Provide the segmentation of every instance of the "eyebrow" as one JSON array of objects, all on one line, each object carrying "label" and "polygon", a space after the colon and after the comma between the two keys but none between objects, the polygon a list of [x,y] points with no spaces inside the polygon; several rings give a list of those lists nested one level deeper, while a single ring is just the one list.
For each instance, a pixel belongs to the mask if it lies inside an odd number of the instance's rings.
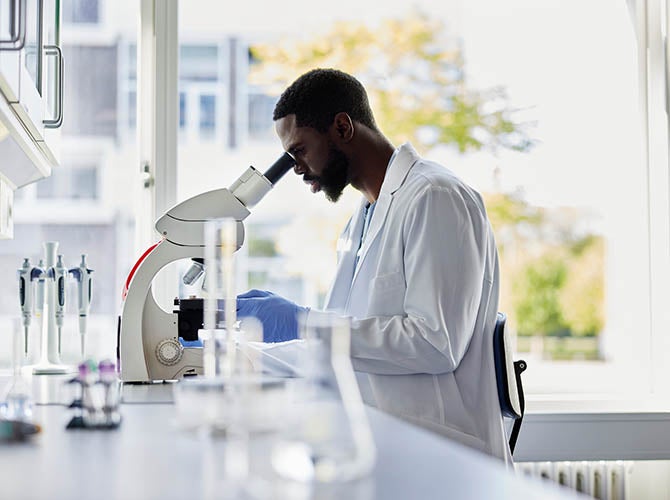
[{"label": "eyebrow", "polygon": [[301,145],[299,142],[288,147],[286,150],[291,156],[295,156],[295,153],[296,149],[300,147]]}]

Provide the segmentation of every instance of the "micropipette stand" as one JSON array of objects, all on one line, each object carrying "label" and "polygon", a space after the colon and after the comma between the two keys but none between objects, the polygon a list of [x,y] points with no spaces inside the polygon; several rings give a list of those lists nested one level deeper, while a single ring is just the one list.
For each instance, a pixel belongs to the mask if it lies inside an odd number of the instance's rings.
[{"label": "micropipette stand", "polygon": [[[52,276],[47,276],[45,284],[45,300],[42,317],[42,322],[40,334],[40,361],[32,367],[33,374],[64,374],[76,371],[76,367],[66,365],[61,362],[58,343],[58,336],[55,313],[56,305],[57,283]],[[45,270],[53,269],[57,262],[56,255],[58,246],[58,242],[44,242],[45,260]]]}]

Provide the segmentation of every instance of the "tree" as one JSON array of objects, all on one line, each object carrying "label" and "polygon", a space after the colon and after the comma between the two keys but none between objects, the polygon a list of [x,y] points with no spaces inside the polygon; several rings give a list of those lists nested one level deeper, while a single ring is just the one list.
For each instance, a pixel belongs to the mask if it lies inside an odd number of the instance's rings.
[{"label": "tree", "polygon": [[604,242],[602,237],[588,236],[573,246],[572,254],[569,260],[569,271],[565,282],[560,291],[559,299],[565,320],[573,335],[582,336],[595,336],[601,331],[605,323],[604,300]]},{"label": "tree", "polygon": [[471,88],[467,83],[463,51],[458,41],[448,36],[443,23],[414,10],[406,20],[387,19],[375,27],[358,22],[337,22],[321,35],[308,40],[284,39],[277,44],[271,43],[252,45],[251,52],[256,64],[252,65],[251,81],[277,94],[299,75],[315,67],[334,67],[355,75],[366,87],[378,123],[386,135],[396,144],[410,141],[419,148],[429,149],[439,144],[454,145],[461,153],[486,149],[496,151],[499,147],[526,152],[533,143],[527,132],[528,123],[516,123],[513,119],[516,110],[510,107],[505,90],[501,87],[479,90]]},{"label": "tree", "polygon": [[[394,144],[411,141],[419,149],[429,150],[436,145],[450,145],[462,153],[486,150],[496,153],[500,148],[526,152],[535,144],[529,133],[533,124],[515,122],[516,110],[510,104],[504,88],[474,89],[468,81],[463,50],[458,40],[449,36],[443,23],[415,10],[408,18],[385,20],[374,26],[358,22],[337,22],[316,37],[283,39],[276,43],[255,44],[251,49],[252,60],[251,81],[272,94],[278,94],[300,74],[317,67],[334,67],[355,75],[366,87],[379,126]],[[515,316],[519,334],[525,335],[552,335],[573,332],[579,335],[590,335],[602,328],[603,248],[591,235],[578,235],[575,229],[581,214],[549,210],[529,205],[520,195],[505,193],[493,193],[486,196],[487,210],[495,231],[502,265],[501,308]],[[321,279],[326,274],[320,259],[311,264],[303,258],[297,261],[295,268]],[[282,252],[300,240],[290,228],[285,228],[278,248]],[[299,223],[300,235],[306,224],[324,230],[322,219],[306,213]],[[320,247],[308,255],[322,255],[326,250]],[[296,254],[296,248],[286,254]]]},{"label": "tree", "polygon": [[548,253],[538,258],[529,261],[516,276],[512,287],[514,294],[514,309],[518,333],[524,336],[557,334],[564,333],[566,327],[559,301],[559,291],[565,281],[567,272],[565,260],[561,254]]}]

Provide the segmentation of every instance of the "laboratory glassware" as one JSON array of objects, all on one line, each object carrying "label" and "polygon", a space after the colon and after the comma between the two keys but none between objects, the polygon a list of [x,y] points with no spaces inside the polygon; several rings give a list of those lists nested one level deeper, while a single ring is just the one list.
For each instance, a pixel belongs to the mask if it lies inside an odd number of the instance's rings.
[{"label": "laboratory glassware", "polygon": [[12,359],[13,371],[12,378],[8,386],[4,395],[4,402],[0,408],[1,417],[8,420],[28,422],[32,420],[33,414],[33,400],[30,387],[23,377],[21,372],[22,346],[22,331],[21,322],[18,318],[14,320],[12,339]]},{"label": "laboratory glassware", "polygon": [[298,373],[303,377],[292,384],[294,390],[289,399],[285,429],[272,450],[272,465],[278,476],[297,481],[323,483],[349,481],[367,476],[373,469],[376,455],[374,442],[349,356],[350,348],[350,327],[348,319],[329,314],[311,315],[307,313],[300,317],[300,331],[303,342],[298,358]]},{"label": "laboratory glassware", "polygon": [[202,440],[203,459],[202,480],[206,498],[222,496],[226,498],[267,498],[259,478],[250,479],[250,434],[256,432],[266,432],[276,426],[285,393],[283,381],[264,379],[258,371],[257,352],[247,349],[248,340],[262,340],[262,330],[258,322],[248,321],[243,329],[237,321],[234,253],[237,249],[238,231],[242,226],[232,218],[208,220],[205,225],[204,279],[203,326],[198,335],[203,342],[203,360],[204,374],[202,378],[180,380],[174,387],[174,398],[178,424],[183,428],[195,430]]},{"label": "laboratory glassware", "polygon": [[258,350],[249,348],[249,341],[262,341],[262,326],[252,318],[246,318],[242,328],[236,317],[236,299],[234,253],[237,248],[237,233],[239,225],[234,219],[225,218],[207,221],[205,225],[204,293],[203,308],[203,327],[199,332],[199,337],[203,342],[203,355],[204,377],[179,381],[174,387],[175,406],[179,425],[186,429],[208,428],[228,432],[232,421],[241,420],[249,432],[265,431],[275,426],[283,404],[284,390],[283,380],[264,377],[259,373],[263,363],[259,359],[262,355]]}]

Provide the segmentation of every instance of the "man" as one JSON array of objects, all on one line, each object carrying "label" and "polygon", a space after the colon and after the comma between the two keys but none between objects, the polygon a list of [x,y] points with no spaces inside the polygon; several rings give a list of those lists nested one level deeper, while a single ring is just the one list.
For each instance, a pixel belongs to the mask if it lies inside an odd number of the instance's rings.
[{"label": "man", "polygon": [[[285,150],[297,161],[294,170],[316,192],[323,191],[329,200],[336,201],[348,183],[363,194],[361,205],[350,220],[338,244],[338,271],[326,300],[326,312],[310,310],[306,318],[335,313],[351,318],[351,358],[365,402],[385,411],[507,461],[511,460],[505,436],[497,394],[491,341],[498,307],[499,274],[496,246],[481,197],[443,166],[420,158],[409,143],[395,148],[377,127],[363,86],[352,76],[334,69],[317,69],[304,74],[285,90],[274,109],[275,128]],[[238,316],[256,316],[263,324],[265,341],[280,341],[297,337],[296,313],[306,309],[270,292],[254,290],[238,297]]]}]

